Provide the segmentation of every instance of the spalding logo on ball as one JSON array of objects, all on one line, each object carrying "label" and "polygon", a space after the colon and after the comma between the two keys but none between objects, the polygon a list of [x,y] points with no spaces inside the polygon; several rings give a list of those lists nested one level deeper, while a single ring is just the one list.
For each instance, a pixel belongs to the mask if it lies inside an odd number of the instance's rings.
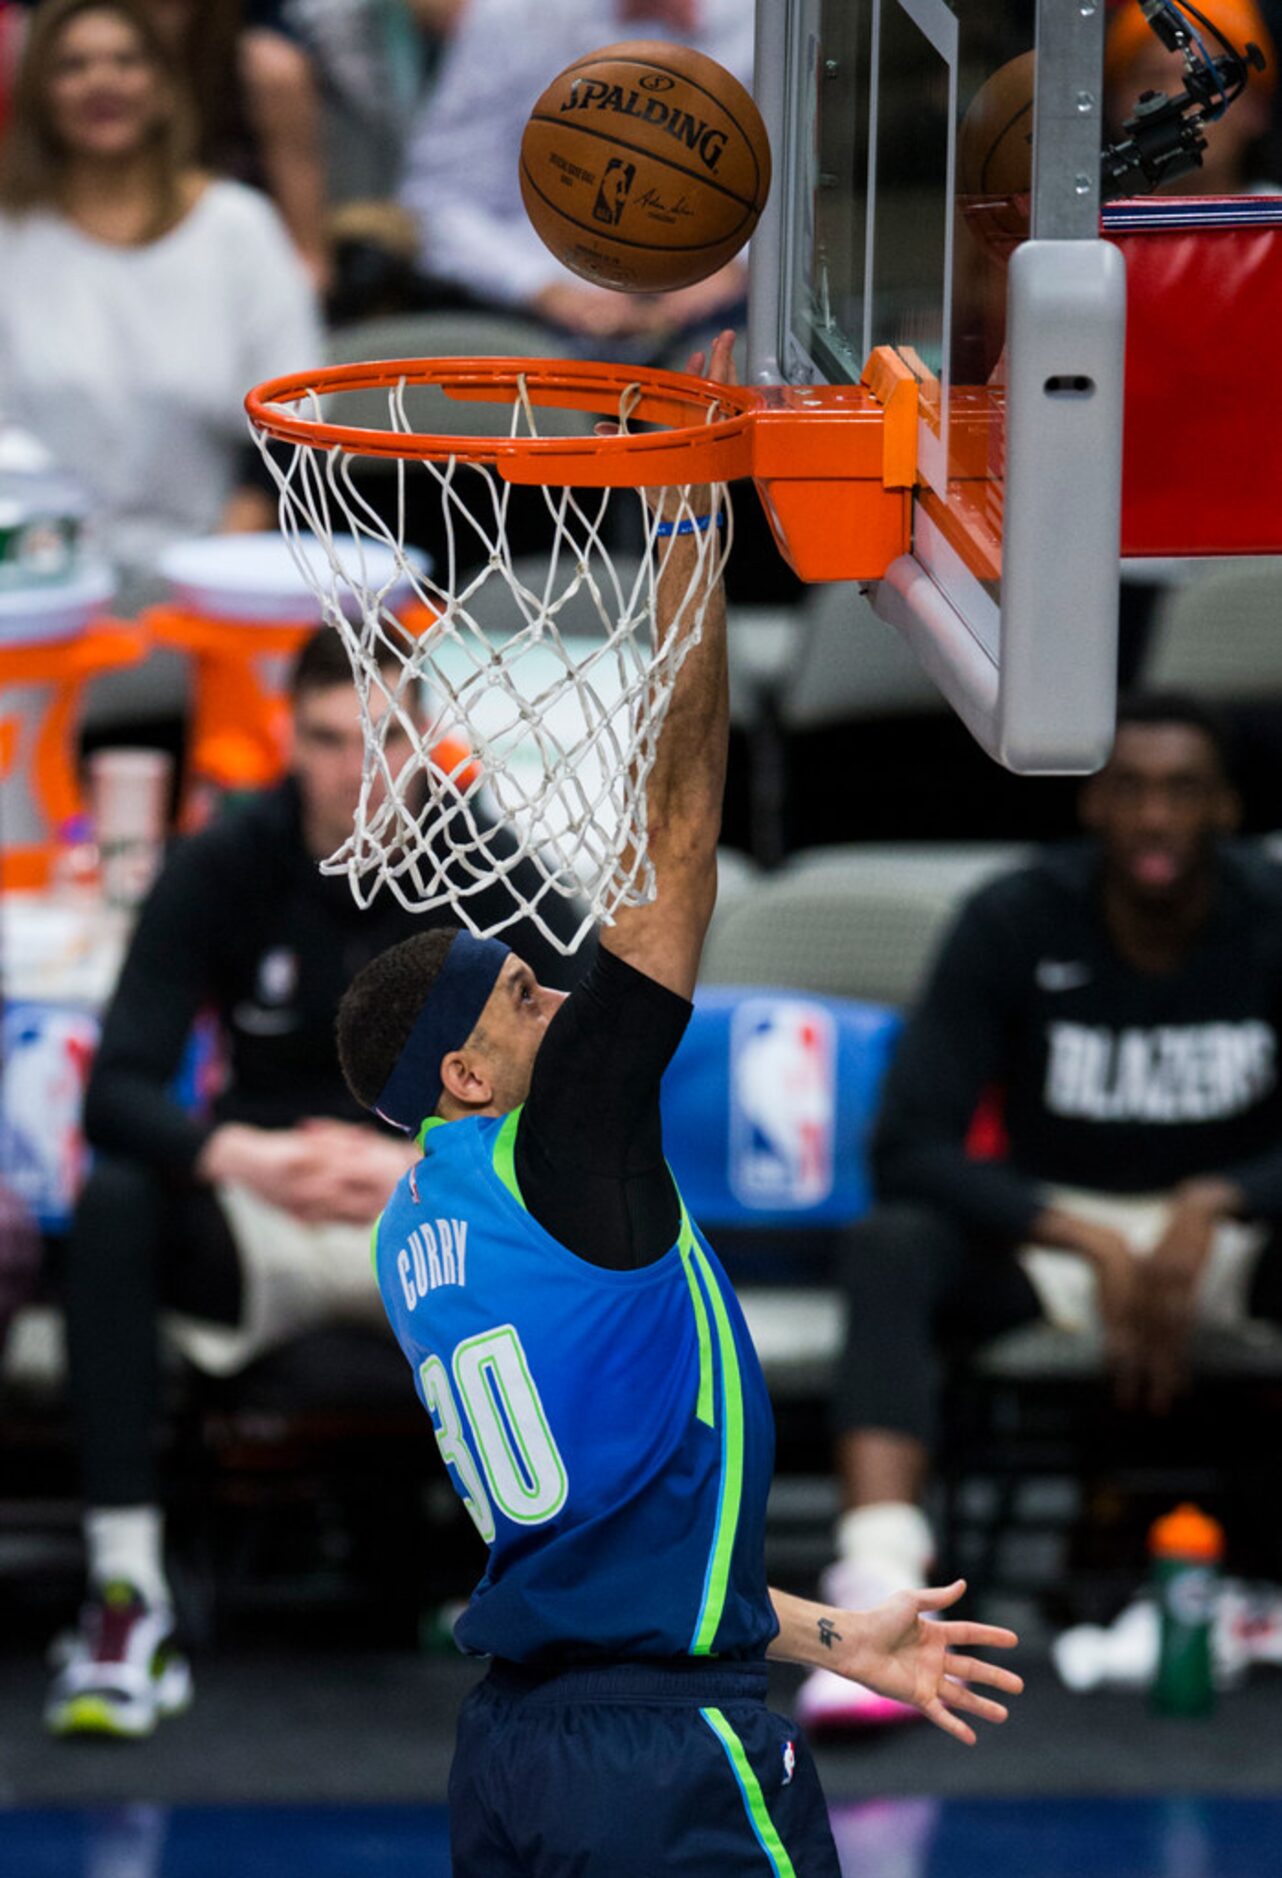
[{"label": "spalding logo on ball", "polygon": [[606,47],[585,56],[561,72],[536,102],[522,140],[519,178],[526,212],[546,246],[568,269],[599,286],[641,293],[671,290],[698,282],[726,264],[748,240],[768,197],[772,161],[765,127],[753,99],[732,74],[700,52],[667,42],[632,41]]}]

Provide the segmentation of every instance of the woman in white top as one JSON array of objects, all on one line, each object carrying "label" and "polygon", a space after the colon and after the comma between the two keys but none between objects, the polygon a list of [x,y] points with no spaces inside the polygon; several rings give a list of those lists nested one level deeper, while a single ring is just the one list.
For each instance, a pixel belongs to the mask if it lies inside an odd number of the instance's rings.
[{"label": "woman in white top", "polygon": [[191,114],[169,51],[139,0],[45,0],[33,15],[0,159],[0,416],[37,435],[63,468],[77,475],[96,503],[105,551],[136,596],[165,545],[178,538],[271,526],[274,505],[252,474],[242,404],[246,390],[265,377],[323,359],[314,293],[277,213],[263,196],[237,183],[212,179],[190,164]]}]

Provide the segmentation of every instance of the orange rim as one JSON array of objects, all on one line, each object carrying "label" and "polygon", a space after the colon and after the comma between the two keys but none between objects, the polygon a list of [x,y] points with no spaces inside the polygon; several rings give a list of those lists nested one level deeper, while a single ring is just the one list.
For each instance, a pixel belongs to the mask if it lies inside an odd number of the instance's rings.
[{"label": "orange rim", "polygon": [[[277,441],[351,455],[486,464],[511,482],[590,487],[654,487],[730,481],[752,474],[752,420],[763,405],[762,393],[750,388],[724,385],[692,375],[595,362],[506,358],[412,359],[342,365],[275,378],[257,387],[245,400],[252,425]],[[437,386],[455,400],[512,405],[524,393],[533,406],[578,409],[615,421],[626,399],[629,422],[661,426],[652,431],[600,438],[468,437],[352,427],[303,413],[298,408],[317,398],[347,391],[392,390],[400,386]],[[708,416],[714,405],[722,415]]]}]

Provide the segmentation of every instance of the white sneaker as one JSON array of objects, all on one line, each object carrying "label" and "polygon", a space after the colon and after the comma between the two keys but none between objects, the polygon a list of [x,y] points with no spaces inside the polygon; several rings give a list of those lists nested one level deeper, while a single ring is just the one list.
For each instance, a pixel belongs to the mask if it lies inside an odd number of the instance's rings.
[{"label": "white sneaker", "polygon": [[[811,1671],[798,1692],[793,1708],[798,1722],[811,1735],[836,1734],[900,1724],[921,1718],[919,1709],[880,1694],[824,1668]],[[880,1603],[905,1586],[892,1583],[884,1576],[839,1560],[822,1574],[820,1589],[823,1600],[842,1609],[863,1610]]]},{"label": "white sneaker", "polygon": [[1253,1664],[1263,1663],[1276,1667],[1282,1665],[1282,1588],[1270,1583],[1227,1579],[1223,1583],[1217,1605],[1213,1642],[1217,1672],[1222,1684],[1240,1680]]},{"label": "white sneaker", "polygon": [[[1124,1609],[1109,1626],[1080,1625],[1062,1632],[1052,1643],[1052,1657],[1062,1681],[1073,1692],[1088,1692],[1097,1688],[1141,1689],[1151,1685],[1159,1659],[1160,1617],[1152,1596],[1141,1596]],[[1223,1581],[1216,1597],[1211,1656],[1218,1688],[1232,1688],[1244,1679],[1253,1664],[1282,1665],[1282,1588],[1230,1578]]]},{"label": "white sneaker", "polygon": [[79,1626],[68,1641],[60,1642],[52,1653],[58,1668],[45,1709],[46,1726],[57,1735],[92,1734],[138,1739],[152,1733],[158,1720],[185,1710],[192,1698],[192,1677],[186,1659],[176,1651],[174,1617],[169,1606],[148,1604],[131,1584],[115,1581],[91,1593],[82,1610]]}]

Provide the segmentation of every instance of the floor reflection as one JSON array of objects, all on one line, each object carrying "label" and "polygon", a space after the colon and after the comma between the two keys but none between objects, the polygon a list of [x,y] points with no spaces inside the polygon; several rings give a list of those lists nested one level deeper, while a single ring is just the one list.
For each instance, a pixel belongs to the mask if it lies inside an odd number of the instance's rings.
[{"label": "floor reflection", "polygon": [[[835,1809],[833,1823],[845,1878],[1096,1878],[1275,1878],[1282,1869],[1282,1799],[1173,1800],[1061,1799],[948,1801],[917,1799],[856,1803]],[[449,1878],[447,1819],[442,1807],[197,1807],[169,1809],[140,1805],[126,1808],[0,1812],[0,1872],[19,1878],[410,1878]]]},{"label": "floor reflection", "polygon": [[1282,1799],[1051,1799],[960,1801],[906,1800],[852,1804],[835,1810],[832,1822],[846,1878],[991,1878],[996,1874],[1019,1874],[1019,1878],[1275,1878],[1282,1869]]}]

